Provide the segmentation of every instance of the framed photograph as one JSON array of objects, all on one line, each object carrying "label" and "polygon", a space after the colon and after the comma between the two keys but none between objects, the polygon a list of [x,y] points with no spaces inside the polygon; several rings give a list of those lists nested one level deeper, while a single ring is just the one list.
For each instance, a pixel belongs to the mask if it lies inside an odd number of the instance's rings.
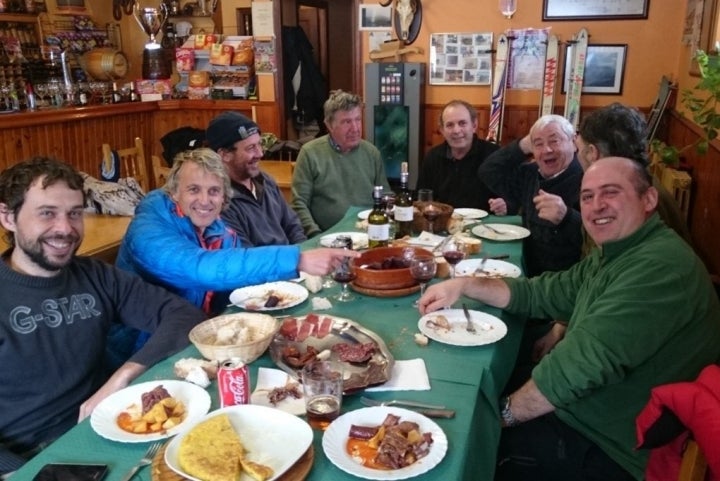
[{"label": "framed photograph", "polygon": [[436,85],[490,85],[491,81],[493,32],[483,33],[445,33],[431,34],[430,44],[429,69],[429,83]]},{"label": "framed photograph", "polygon": [[86,12],[85,0],[56,0],[57,10],[63,12]]},{"label": "framed photograph", "polygon": [[562,20],[611,20],[634,19],[647,19],[648,15],[649,0],[543,0],[543,21]]},{"label": "framed photograph", "polygon": [[[618,95],[622,93],[625,64],[627,52],[627,44],[609,45],[588,45],[584,70],[582,92],[584,94],[607,94]],[[572,44],[566,48],[562,93],[567,93],[570,75],[570,60],[572,56]]]},{"label": "framed photograph", "polygon": [[378,4],[359,4],[359,30],[364,30],[368,31],[391,30],[392,26],[392,7],[390,6],[384,7]]}]

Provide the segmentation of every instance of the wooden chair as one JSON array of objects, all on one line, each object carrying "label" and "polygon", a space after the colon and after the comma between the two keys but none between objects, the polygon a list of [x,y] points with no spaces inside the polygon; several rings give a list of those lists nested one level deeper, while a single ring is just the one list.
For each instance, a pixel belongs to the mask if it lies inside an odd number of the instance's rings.
[{"label": "wooden chair", "polygon": [[697,443],[693,440],[689,439],[682,459],[678,481],[704,481],[707,469],[707,462]]},{"label": "wooden chair", "polygon": [[[135,178],[144,191],[148,192],[150,188],[142,138],[136,137],[134,143],[134,147],[119,149],[115,150],[120,159],[120,173],[121,177],[131,177]],[[112,147],[108,144],[102,144],[103,160],[107,168],[112,165],[113,160],[112,155]]]},{"label": "wooden chair", "polygon": [[292,177],[295,163],[288,161],[262,160],[260,163],[261,170],[273,177],[277,183],[287,202],[291,202],[291,189]]},{"label": "wooden chair", "polygon": [[163,186],[167,181],[171,168],[166,165],[159,156],[153,155],[151,158],[154,184],[154,188],[159,188]]}]

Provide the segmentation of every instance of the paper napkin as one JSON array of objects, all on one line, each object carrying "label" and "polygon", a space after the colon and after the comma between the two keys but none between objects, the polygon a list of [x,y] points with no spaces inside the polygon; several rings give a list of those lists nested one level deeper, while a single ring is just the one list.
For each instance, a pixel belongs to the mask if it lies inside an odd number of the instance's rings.
[{"label": "paper napkin", "polygon": [[297,383],[299,392],[302,394],[302,386],[296,381],[290,378],[288,374],[280,370],[260,367],[258,370],[256,387],[251,396],[251,404],[260,405],[277,408],[295,415],[301,415],[305,414],[305,402],[302,395],[298,400],[291,396],[287,397],[276,405],[272,405],[269,400],[268,395],[273,388],[278,387],[284,387],[289,382]]},{"label": "paper napkin", "polygon": [[423,359],[419,358],[410,360],[396,360],[393,366],[390,379],[385,384],[365,389],[369,392],[376,391],[405,390],[430,390],[430,383],[425,364]]},{"label": "paper napkin", "polygon": [[444,236],[437,235],[426,231],[422,231],[418,237],[413,237],[408,240],[408,244],[414,245],[418,245],[428,247],[434,247],[440,244],[445,238]]}]

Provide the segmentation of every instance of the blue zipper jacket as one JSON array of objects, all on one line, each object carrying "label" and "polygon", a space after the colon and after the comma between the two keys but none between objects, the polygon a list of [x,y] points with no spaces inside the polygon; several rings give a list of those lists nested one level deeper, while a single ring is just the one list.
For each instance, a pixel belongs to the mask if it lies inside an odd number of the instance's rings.
[{"label": "blue zipper jacket", "polygon": [[158,189],[149,193],[138,206],[121,245],[116,264],[119,268],[136,273],[148,281],[165,287],[201,307],[207,291],[228,292],[240,287],[279,280],[296,278],[300,252],[299,246],[268,246],[248,248],[241,248],[236,234],[219,219],[207,227],[203,235],[207,244],[220,239],[222,248],[215,250],[208,250],[202,246],[196,230],[189,218],[179,213],[176,204],[164,190]]}]

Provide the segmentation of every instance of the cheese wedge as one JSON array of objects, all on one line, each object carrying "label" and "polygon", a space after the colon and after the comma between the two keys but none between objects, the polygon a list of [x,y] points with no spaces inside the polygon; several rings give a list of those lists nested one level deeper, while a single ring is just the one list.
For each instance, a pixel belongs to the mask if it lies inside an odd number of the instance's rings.
[{"label": "cheese wedge", "polygon": [[227,415],[222,414],[214,417],[199,424],[190,430],[180,443],[178,455],[181,468],[191,476],[208,481],[237,481],[241,472],[240,460],[244,457],[244,448]]}]

